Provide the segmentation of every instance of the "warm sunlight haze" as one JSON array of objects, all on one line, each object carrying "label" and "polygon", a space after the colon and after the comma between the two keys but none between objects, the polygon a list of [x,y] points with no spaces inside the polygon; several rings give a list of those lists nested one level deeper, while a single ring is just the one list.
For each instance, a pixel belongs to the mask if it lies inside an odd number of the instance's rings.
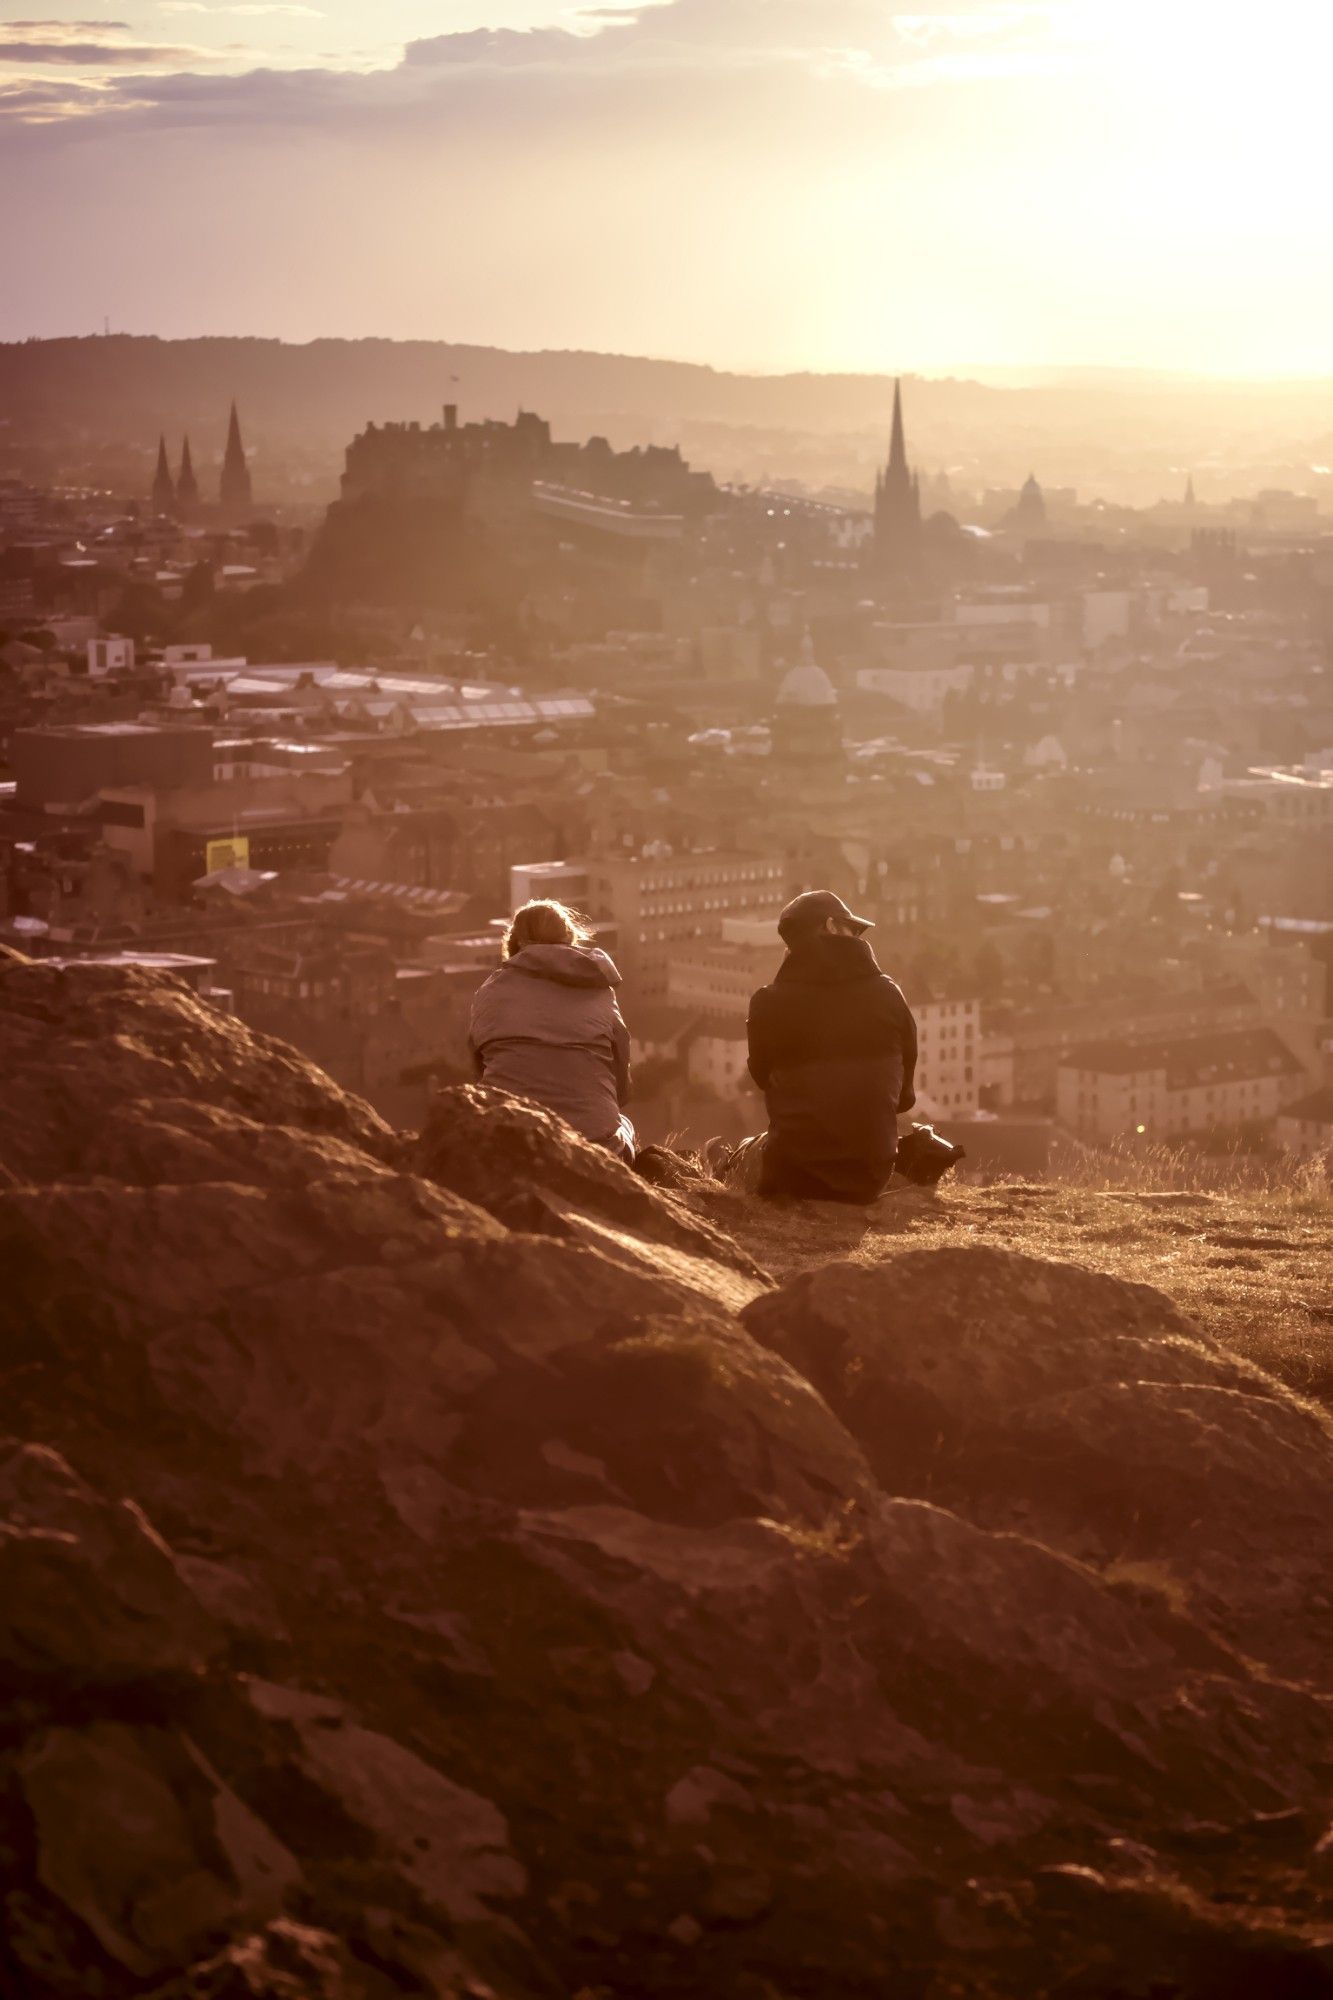
[{"label": "warm sunlight haze", "polygon": [[0,2000],[1333,2000],[1333,0],[0,0]]},{"label": "warm sunlight haze", "polygon": [[1333,10],[1302,0],[1251,6],[1195,0],[957,0],[659,0],[653,5],[562,7],[553,0],[135,0],[123,7],[81,0],[33,18],[36,0],[0,6],[0,338],[94,330],[263,333],[299,340],[333,332],[620,350],[761,370],[963,369],[1093,363],[1214,374],[1313,375],[1325,371],[1333,294],[1328,215],[1333,149],[1326,90],[1333,65]]}]

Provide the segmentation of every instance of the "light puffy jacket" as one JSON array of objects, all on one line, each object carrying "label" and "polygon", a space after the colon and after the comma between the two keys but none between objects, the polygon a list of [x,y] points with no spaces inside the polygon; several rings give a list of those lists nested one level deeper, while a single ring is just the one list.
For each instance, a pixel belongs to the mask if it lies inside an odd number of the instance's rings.
[{"label": "light puffy jacket", "polygon": [[560,944],[531,944],[520,949],[488,977],[473,997],[469,1041],[478,1076],[487,1083],[546,1106],[594,1143],[613,1145],[622,1126],[620,1109],[629,1096],[629,1036],[615,997],[621,974],[602,949]]}]

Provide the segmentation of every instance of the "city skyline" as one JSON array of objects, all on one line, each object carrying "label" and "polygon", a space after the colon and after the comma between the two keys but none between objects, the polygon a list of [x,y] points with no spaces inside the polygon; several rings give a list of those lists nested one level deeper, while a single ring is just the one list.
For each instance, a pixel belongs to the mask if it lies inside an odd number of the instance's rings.
[{"label": "city skyline", "polygon": [[680,0],[613,8],[508,0],[208,4],[203,0],[51,7],[35,20],[33,0],[0,3],[0,234],[11,279],[0,307],[0,338],[115,328],[155,333],[446,337],[518,348],[575,347],[666,356],[764,372],[1119,365],[1217,376],[1317,376],[1333,276],[1315,256],[1331,145],[1317,105],[1333,24],[1289,0],[1254,15],[1182,5],[877,5],[875,0]]}]

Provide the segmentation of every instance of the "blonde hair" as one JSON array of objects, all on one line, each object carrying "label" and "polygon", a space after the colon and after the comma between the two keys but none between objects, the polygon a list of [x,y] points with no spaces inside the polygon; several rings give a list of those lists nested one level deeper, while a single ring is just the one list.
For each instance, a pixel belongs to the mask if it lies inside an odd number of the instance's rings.
[{"label": "blonde hair", "polygon": [[514,914],[504,938],[502,949],[503,957],[507,959],[526,946],[536,944],[561,944],[584,946],[590,943],[594,934],[592,928],[580,914],[562,903],[551,900],[529,901]]}]

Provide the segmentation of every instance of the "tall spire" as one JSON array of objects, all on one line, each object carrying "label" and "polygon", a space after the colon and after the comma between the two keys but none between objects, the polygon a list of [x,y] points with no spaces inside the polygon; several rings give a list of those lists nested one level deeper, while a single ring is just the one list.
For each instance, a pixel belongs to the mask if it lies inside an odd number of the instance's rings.
[{"label": "tall spire", "polygon": [[155,515],[170,515],[175,511],[176,497],[175,488],[170,469],[164,435],[160,435],[158,459],[151,491],[151,502]]},{"label": "tall spire", "polygon": [[900,379],[896,379],[895,384],[890,451],[888,466],[888,479],[890,484],[907,477],[907,465]]},{"label": "tall spire", "polygon": [[876,481],[874,509],[874,555],[876,566],[886,573],[900,578],[915,565],[920,535],[921,511],[919,480],[908,465],[900,379],[895,381],[889,460]]},{"label": "tall spire", "polygon": [[199,498],[197,481],[193,470],[191,450],[188,435],[184,436],[180,469],[176,483],[176,500],[178,508],[183,511],[197,506]]},{"label": "tall spire", "polygon": [[242,514],[249,510],[252,503],[251,481],[242,440],[236,404],[234,399],[231,406],[226,448],[220,482],[220,501],[225,512],[234,515]]}]

